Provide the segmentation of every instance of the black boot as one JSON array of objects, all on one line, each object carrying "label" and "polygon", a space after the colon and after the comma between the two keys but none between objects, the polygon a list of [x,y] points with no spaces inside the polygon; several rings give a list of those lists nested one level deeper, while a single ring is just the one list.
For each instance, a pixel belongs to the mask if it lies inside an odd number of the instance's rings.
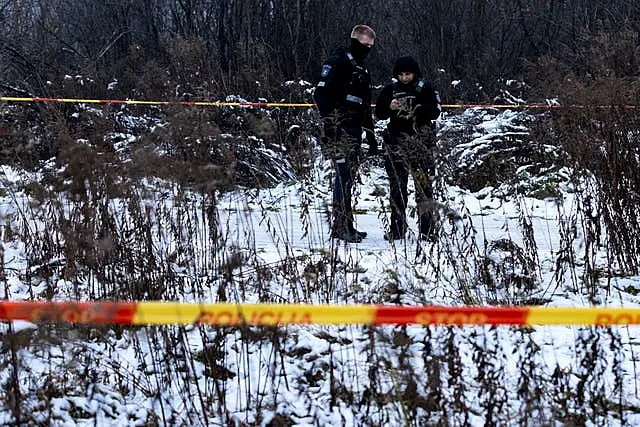
[{"label": "black boot", "polygon": [[356,230],[353,224],[353,219],[352,217],[347,219],[346,224],[346,229],[349,234],[354,234],[358,236],[362,239],[364,239],[368,234],[367,232]]},{"label": "black boot", "polygon": [[350,231],[350,232],[354,233],[359,236],[363,239],[367,237],[368,233],[363,231],[356,230],[356,229],[352,227]]},{"label": "black boot", "polygon": [[433,214],[429,213],[425,213],[420,216],[419,223],[419,236],[420,240],[424,240],[428,241],[433,242],[437,240],[436,231],[436,222]]},{"label": "black boot", "polygon": [[364,232],[359,232],[354,229],[352,230],[347,230],[345,229],[339,230],[334,229],[331,234],[331,238],[336,238],[351,243],[359,243],[367,236],[365,232],[363,237],[363,235],[358,233],[362,233]]},{"label": "black boot", "polygon": [[407,227],[405,223],[392,222],[390,229],[387,233],[385,233],[384,239],[388,241],[404,239],[406,232]]},{"label": "black boot", "polygon": [[347,216],[338,214],[333,218],[333,224],[331,228],[331,237],[339,239],[351,243],[359,243],[366,237],[367,233],[365,232],[360,232],[355,229],[353,225],[353,220]]}]

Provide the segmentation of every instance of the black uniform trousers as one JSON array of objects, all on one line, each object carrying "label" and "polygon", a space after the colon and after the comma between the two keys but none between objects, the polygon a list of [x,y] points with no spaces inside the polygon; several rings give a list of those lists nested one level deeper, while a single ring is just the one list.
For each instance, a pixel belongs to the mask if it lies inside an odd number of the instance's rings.
[{"label": "black uniform trousers", "polygon": [[437,218],[434,210],[432,179],[435,172],[432,149],[433,145],[433,135],[391,136],[386,134],[385,139],[385,169],[388,176],[390,187],[390,205],[391,209],[390,232],[393,238],[401,238],[405,235],[407,228],[406,214],[408,195],[408,179],[410,173],[413,178],[414,182],[420,237],[428,239],[434,238]]},{"label": "black uniform trousers", "polygon": [[331,159],[334,170],[333,182],[332,213],[332,223],[331,228],[333,236],[341,236],[347,233],[355,233],[352,203],[352,191],[361,159],[361,150],[360,146],[362,130],[361,126],[352,125],[347,127],[337,127],[336,134],[325,138],[323,142],[323,154]]}]

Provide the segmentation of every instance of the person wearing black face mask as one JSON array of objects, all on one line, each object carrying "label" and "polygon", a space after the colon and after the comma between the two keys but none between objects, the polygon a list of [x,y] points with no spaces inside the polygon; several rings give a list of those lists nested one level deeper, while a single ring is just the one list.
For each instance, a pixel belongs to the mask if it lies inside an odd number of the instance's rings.
[{"label": "person wearing black face mask", "polygon": [[331,228],[331,237],[356,244],[366,237],[367,233],[355,229],[351,196],[356,174],[362,154],[361,147],[363,130],[369,147],[369,154],[377,154],[377,142],[375,138],[371,101],[371,79],[364,62],[375,41],[376,36],[374,30],[365,25],[356,25],[351,32],[350,46],[333,52],[327,59],[322,67],[319,80],[314,93],[314,99],[323,122],[323,135],[321,141],[322,153],[331,160],[334,168]]}]

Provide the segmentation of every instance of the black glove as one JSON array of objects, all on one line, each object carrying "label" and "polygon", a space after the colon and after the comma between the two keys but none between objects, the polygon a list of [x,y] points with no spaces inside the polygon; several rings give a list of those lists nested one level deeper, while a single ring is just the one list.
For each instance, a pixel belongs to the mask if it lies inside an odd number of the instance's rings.
[{"label": "black glove", "polygon": [[369,147],[367,155],[372,156],[379,154],[378,153],[378,145],[374,132],[370,130],[366,130],[365,132],[366,134],[366,139]]}]

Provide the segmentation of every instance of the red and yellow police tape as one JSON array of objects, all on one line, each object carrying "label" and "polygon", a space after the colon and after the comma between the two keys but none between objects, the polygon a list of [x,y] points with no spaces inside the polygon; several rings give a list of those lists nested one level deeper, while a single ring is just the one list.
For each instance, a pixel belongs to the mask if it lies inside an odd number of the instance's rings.
[{"label": "red and yellow police tape", "polygon": [[[0,97],[0,101],[13,102],[33,102],[56,103],[75,103],[108,104],[145,105],[176,105],[195,106],[218,107],[222,106],[245,107],[313,107],[317,104],[309,103],[255,102],[244,101],[240,102],[204,101],[156,101],[134,100],[102,99],[51,98],[39,97]],[[572,108],[585,108],[585,106],[577,105],[571,105],[567,106],[559,105],[537,104],[442,104],[442,108],[450,109],[486,108],[507,109],[547,109]],[[640,106],[632,105],[625,105],[621,108],[630,109],[636,109]],[[602,105],[593,107],[607,108],[612,106]]]},{"label": "red and yellow police tape", "polygon": [[574,307],[552,307],[438,306],[356,305],[261,304],[195,303],[165,302],[69,302],[14,301],[0,301],[0,321],[16,321],[103,324],[111,323],[129,325],[205,324],[218,326],[239,325],[288,325],[297,324],[336,325],[359,324],[364,325],[407,324],[436,325],[628,325],[640,324],[640,308]]},{"label": "red and yellow police tape", "polygon": [[250,101],[236,102],[206,101],[155,101],[133,100],[99,99],[54,98],[32,97],[0,97],[0,101],[13,102],[37,102],[60,103],[79,103],[102,104],[150,105],[176,105],[199,106],[215,106],[213,107],[226,106],[257,107],[312,107],[316,104],[306,103],[285,103],[263,102],[248,102]]}]

